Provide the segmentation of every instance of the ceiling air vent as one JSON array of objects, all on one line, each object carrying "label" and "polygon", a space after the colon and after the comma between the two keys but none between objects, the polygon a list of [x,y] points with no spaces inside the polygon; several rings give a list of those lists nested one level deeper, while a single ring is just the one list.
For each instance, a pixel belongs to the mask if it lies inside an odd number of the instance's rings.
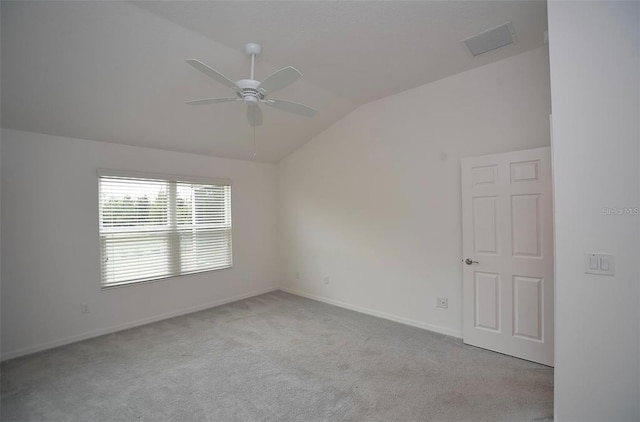
[{"label": "ceiling air vent", "polygon": [[504,24],[488,30],[469,38],[463,40],[464,43],[470,51],[473,56],[476,56],[508,45],[515,44],[517,41],[513,28],[510,22]]}]

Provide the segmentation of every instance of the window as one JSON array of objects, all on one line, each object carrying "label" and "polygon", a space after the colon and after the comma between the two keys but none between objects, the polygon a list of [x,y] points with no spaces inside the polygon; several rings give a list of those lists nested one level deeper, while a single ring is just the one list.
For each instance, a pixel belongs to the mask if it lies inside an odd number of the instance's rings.
[{"label": "window", "polygon": [[102,287],[110,287],[232,267],[231,187],[229,180],[206,180],[176,177],[169,178],[128,175],[99,170],[99,223]]}]

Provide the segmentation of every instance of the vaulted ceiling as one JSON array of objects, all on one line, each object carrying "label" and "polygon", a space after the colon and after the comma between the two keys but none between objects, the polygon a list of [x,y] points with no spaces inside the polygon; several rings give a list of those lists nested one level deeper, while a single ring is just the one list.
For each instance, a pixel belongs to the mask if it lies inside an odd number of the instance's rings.
[{"label": "vaulted ceiling", "polygon": [[[546,1],[512,1],[227,1],[176,1],[104,2],[85,1],[1,2],[2,127],[71,137],[275,163],[360,105],[541,46],[546,25]],[[257,80],[282,67],[292,65],[304,73],[302,78],[276,96],[310,105],[320,110],[314,118],[299,117],[263,107],[264,124],[256,129],[257,156],[252,156],[253,131],[246,121],[244,105],[240,102],[195,107],[186,105],[185,100],[230,95],[229,90],[184,63],[187,58],[198,58],[234,80],[248,78],[250,62],[242,49],[246,42],[261,42],[263,50],[256,63]],[[508,21],[512,22],[518,43],[474,58],[459,41]]]}]

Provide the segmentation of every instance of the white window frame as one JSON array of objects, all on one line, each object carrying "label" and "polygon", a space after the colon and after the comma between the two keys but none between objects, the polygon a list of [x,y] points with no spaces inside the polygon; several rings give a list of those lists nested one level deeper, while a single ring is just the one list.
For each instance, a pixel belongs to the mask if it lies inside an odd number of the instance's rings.
[{"label": "white window frame", "polygon": [[[98,197],[98,228],[100,263],[100,283],[102,289],[109,289],[165,280],[172,278],[233,268],[233,255],[232,192],[233,192],[231,179],[177,175],[158,173],[103,169],[97,169]],[[102,238],[105,233],[101,228],[102,216],[102,205],[100,195],[100,178],[117,178],[135,180],[157,180],[169,183],[167,195],[169,203],[174,205],[169,205],[167,226],[174,235],[178,233],[178,228],[175,215],[176,193],[177,183],[185,183],[220,186],[228,186],[230,190],[228,208],[224,213],[229,226],[229,232],[228,245],[230,257],[229,265],[214,268],[191,271],[178,271],[176,267],[180,265],[180,249],[178,245],[170,245],[168,265],[172,267],[170,274],[126,281],[105,284],[103,263],[105,259],[103,255]],[[124,227],[117,230],[109,230],[110,233],[124,233],[133,229]]]}]

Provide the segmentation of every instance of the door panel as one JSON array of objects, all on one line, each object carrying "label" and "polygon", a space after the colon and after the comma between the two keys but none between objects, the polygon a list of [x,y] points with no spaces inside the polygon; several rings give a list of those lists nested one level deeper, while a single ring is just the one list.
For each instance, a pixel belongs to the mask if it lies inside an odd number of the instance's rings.
[{"label": "door panel", "polygon": [[513,276],[514,303],[514,335],[523,338],[531,340],[541,341],[543,337],[542,334],[542,302],[543,280],[539,278],[526,277],[520,276]]},{"label": "door panel", "polygon": [[497,166],[487,166],[483,167],[482,166],[478,167],[473,167],[473,185],[485,185],[487,184],[492,185],[497,183]]},{"label": "door panel", "polygon": [[499,254],[498,245],[499,240],[497,223],[498,219],[497,212],[497,197],[473,197],[473,211],[474,229],[473,234],[474,250],[476,254],[488,254],[495,255]]},{"label": "door panel", "polygon": [[512,242],[513,257],[541,257],[540,207],[540,194],[528,194],[524,195],[511,195]]},{"label": "door panel", "polygon": [[538,181],[538,168],[540,161],[535,160],[533,161],[513,163],[510,164],[511,176],[511,183],[523,182]]},{"label": "door panel", "polygon": [[550,149],[548,147],[531,150],[462,159],[463,242],[464,257],[477,262],[470,265],[463,263],[463,337],[465,343],[553,366],[553,258]]},{"label": "door panel", "polygon": [[475,327],[491,330],[496,332],[500,332],[500,275],[498,274],[475,272],[475,290],[474,294],[475,298]]}]

